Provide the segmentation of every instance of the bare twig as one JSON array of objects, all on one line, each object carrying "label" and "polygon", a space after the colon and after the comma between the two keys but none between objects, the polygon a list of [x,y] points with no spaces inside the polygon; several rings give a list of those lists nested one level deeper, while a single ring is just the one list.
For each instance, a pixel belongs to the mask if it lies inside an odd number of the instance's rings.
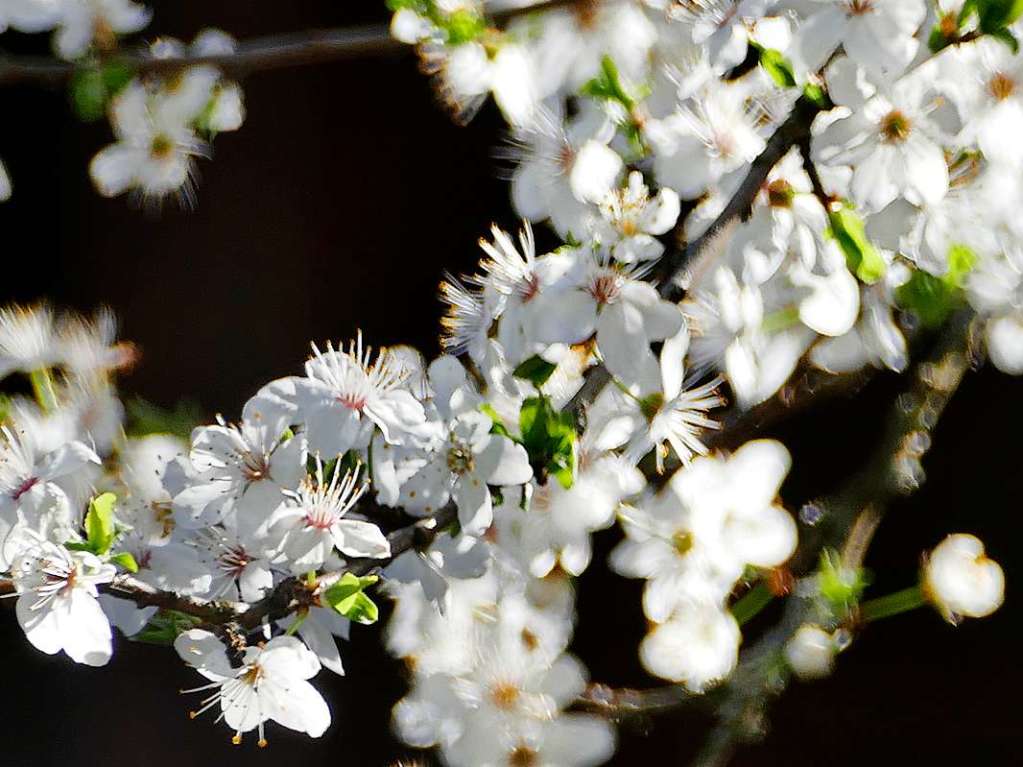
[{"label": "bare twig", "polygon": [[[339,60],[393,55],[406,52],[412,53],[415,48],[392,38],[385,23],[355,27],[315,30],[253,38],[241,41],[234,52],[217,55],[185,55],[155,59],[146,49],[126,49],[103,54],[127,65],[139,72],[157,74],[172,73],[193,65],[212,65],[235,77],[259,71],[309,65]],[[0,55],[0,86],[24,84],[60,85],[69,80],[81,65],[46,57]],[[521,14],[567,5],[570,0],[543,0],[523,7],[511,7],[489,15],[491,22],[502,23]]]}]

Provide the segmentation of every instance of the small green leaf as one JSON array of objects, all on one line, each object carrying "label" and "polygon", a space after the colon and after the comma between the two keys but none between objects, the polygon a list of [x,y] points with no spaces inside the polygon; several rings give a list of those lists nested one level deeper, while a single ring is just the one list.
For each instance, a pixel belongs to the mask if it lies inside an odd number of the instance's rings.
[{"label": "small green leaf", "polygon": [[515,377],[530,381],[539,389],[550,377],[556,369],[558,365],[548,362],[538,355],[534,355],[523,362],[516,367],[513,373]]},{"label": "small green leaf", "polygon": [[779,50],[764,48],[760,50],[760,64],[771,78],[779,87],[786,88],[794,87],[797,83],[791,63]]},{"label": "small green leaf", "polygon": [[451,45],[457,45],[476,40],[486,29],[486,21],[470,8],[459,8],[447,16],[442,25],[447,33],[447,42]]},{"label": "small green leaf", "polygon": [[830,109],[832,104],[826,91],[821,85],[814,83],[807,83],[803,89],[803,94],[806,99],[821,109]]},{"label": "small green leaf", "polygon": [[108,94],[108,99],[116,95],[132,80],[135,75],[135,69],[124,61],[112,60],[104,64],[101,71],[104,84]]},{"label": "small green leaf", "polygon": [[1016,21],[1023,13],[1023,0],[975,0],[974,4],[978,17],[979,27],[982,32],[998,37],[1000,33],[1008,33],[1007,27]]},{"label": "small green leaf", "polygon": [[122,552],[112,556],[110,559],[111,562],[121,567],[125,570],[131,573],[136,573],[139,571],[139,567],[133,555],[128,552]]},{"label": "small green leaf", "polygon": [[479,406],[479,411],[490,418],[492,422],[490,433],[508,437],[514,439],[493,406],[488,403],[484,403]]},{"label": "small green leaf", "polygon": [[332,586],[324,593],[323,597],[338,613],[352,621],[363,624],[371,624],[377,621],[379,613],[378,608],[374,602],[364,593],[364,589],[378,581],[378,576],[356,576],[351,573],[345,573],[339,581]]},{"label": "small green leaf", "polygon": [[117,499],[114,493],[104,493],[90,501],[85,520],[85,527],[88,545],[91,551],[97,554],[105,554],[110,548],[116,535],[113,511]]},{"label": "small green leaf", "polygon": [[1003,43],[1011,50],[1014,55],[1019,53],[1020,48],[1019,41],[1009,29],[1003,28],[989,33],[991,37]]},{"label": "small green leaf", "polygon": [[70,92],[72,104],[75,114],[82,120],[86,122],[95,122],[105,117],[108,94],[102,72],[96,68],[77,69],[70,80]]},{"label": "small green leaf", "polygon": [[164,609],[155,614],[140,632],[129,637],[133,641],[167,646],[172,645],[179,634],[201,624],[202,620],[197,617],[176,611]]},{"label": "small green leaf", "polygon": [[936,53],[951,45],[954,41],[949,39],[946,35],[941,23],[939,21],[930,31],[928,39],[928,48],[932,53]]},{"label": "small green leaf", "polygon": [[950,248],[948,255],[948,270],[945,275],[938,277],[919,269],[913,272],[909,280],[896,289],[895,297],[901,307],[917,316],[924,326],[930,328],[939,327],[951,313],[963,305],[964,299],[962,288],[966,278],[976,262],[976,254],[965,245],[955,245]]},{"label": "small green leaf", "polygon": [[858,603],[863,592],[870,582],[864,570],[849,568],[843,565],[839,552],[827,548],[821,554],[817,580],[819,594],[829,603],[832,610],[838,615],[844,615],[850,608]]},{"label": "small green leaf", "polygon": [[575,455],[576,427],[573,414],[556,411],[545,396],[525,399],[520,411],[520,426],[521,442],[526,449],[535,472],[540,476],[544,473],[554,476],[566,489],[571,487],[575,470]]},{"label": "small green leaf", "polygon": [[851,207],[843,207],[829,212],[830,232],[843,250],[850,270],[865,284],[875,284],[886,272],[886,262],[867,237],[864,222]]},{"label": "small green leaf", "polygon": [[597,99],[601,99],[620,103],[626,110],[631,111],[635,105],[635,100],[623,87],[617,67],[610,56],[605,55],[601,61],[601,72],[597,77],[584,84],[581,90],[582,95]]}]

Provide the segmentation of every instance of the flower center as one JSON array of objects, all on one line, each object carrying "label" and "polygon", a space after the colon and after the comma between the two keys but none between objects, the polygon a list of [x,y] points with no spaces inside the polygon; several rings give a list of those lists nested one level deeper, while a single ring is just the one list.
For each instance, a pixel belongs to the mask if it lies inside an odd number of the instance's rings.
[{"label": "flower center", "polygon": [[17,501],[27,492],[36,485],[39,481],[38,477],[33,476],[24,480],[19,486],[15,488],[12,494],[13,500]]},{"label": "flower center", "polygon": [[150,151],[152,158],[159,160],[165,160],[172,156],[174,152],[175,144],[173,140],[165,134],[157,134],[152,140]]},{"label": "flower center", "polygon": [[673,547],[680,556],[687,554],[693,547],[693,538],[692,534],[686,531],[676,531],[673,535],[671,541]]},{"label": "flower center", "polygon": [[239,680],[246,684],[256,687],[261,678],[263,673],[261,667],[257,664],[252,664],[239,678]]},{"label": "flower center", "polygon": [[893,110],[884,117],[881,122],[881,133],[884,140],[889,143],[903,143],[908,137],[912,128],[912,121],[902,112],[898,110]]},{"label": "flower center", "polygon": [[520,693],[519,689],[512,684],[505,682],[499,682],[492,687],[490,691],[490,696],[491,700],[496,707],[503,710],[509,710],[513,708],[518,701]]},{"label": "flower center", "polygon": [[998,101],[1004,101],[1014,94],[1016,83],[1012,78],[1001,72],[997,72],[991,78],[988,83],[988,92]]},{"label": "flower center", "polygon": [[348,409],[356,411],[362,411],[367,403],[366,397],[358,394],[346,393],[336,397],[336,401]]},{"label": "flower center", "polygon": [[308,527],[320,530],[327,530],[331,528],[337,520],[337,515],[334,508],[321,503],[309,507],[306,513],[306,522]]},{"label": "flower center", "polygon": [[534,273],[530,273],[523,278],[518,287],[518,292],[520,299],[523,303],[527,303],[539,294],[541,288],[539,277]]},{"label": "flower center", "polygon": [[459,441],[454,441],[449,449],[447,457],[447,463],[448,467],[453,473],[461,475],[473,471],[475,462],[474,458],[474,454],[468,445]]},{"label": "flower center", "polygon": [[848,15],[862,15],[868,13],[873,12],[874,8],[874,0],[847,0]]},{"label": "flower center", "polygon": [[538,764],[536,751],[524,745],[520,745],[513,750],[509,755],[508,760],[509,767],[534,767]]},{"label": "flower center", "polygon": [[252,560],[242,547],[238,546],[231,548],[229,546],[219,558],[219,563],[222,570],[237,577]]},{"label": "flower center", "polygon": [[621,287],[621,278],[619,274],[612,270],[603,270],[592,279],[588,291],[599,305],[605,305],[613,302],[619,295]]},{"label": "flower center", "polygon": [[258,481],[269,477],[269,456],[265,454],[258,454],[249,452],[244,454],[242,462],[241,471],[243,476],[247,481],[252,482]]},{"label": "flower center", "polygon": [[560,148],[556,156],[557,165],[564,174],[570,171],[575,160],[575,152],[571,145],[566,142]]}]

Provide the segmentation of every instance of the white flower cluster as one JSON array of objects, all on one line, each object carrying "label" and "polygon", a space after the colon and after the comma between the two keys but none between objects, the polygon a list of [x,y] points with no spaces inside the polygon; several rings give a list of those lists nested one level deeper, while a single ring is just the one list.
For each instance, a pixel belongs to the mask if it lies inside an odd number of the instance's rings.
[{"label": "white flower cluster", "polygon": [[[217,133],[239,129],[245,117],[241,89],[235,82],[224,79],[214,66],[195,64],[167,78],[132,78],[110,101],[109,116],[117,142],[100,151],[90,163],[90,174],[97,189],[103,196],[114,196],[130,190],[146,202],[158,202],[169,195],[177,195],[182,202],[194,203],[194,157],[208,155],[209,144]],[[199,35],[189,48],[172,39],[162,39],[152,46],[152,55],[157,58],[179,58],[188,53],[198,56],[221,55],[234,51],[234,41],[223,33],[209,29]]]},{"label": "white flower cluster", "polygon": [[[131,59],[118,58],[118,36],[136,33],[148,25],[152,15],[148,8],[128,0],[6,0],[0,10],[0,33],[8,28],[25,33],[55,30],[54,46],[59,56],[80,66],[71,83],[72,102],[83,119],[94,120],[107,114],[117,141],[97,154],[90,165],[90,175],[100,195],[115,196],[130,190],[146,204],[159,203],[168,196],[176,196],[181,203],[194,204],[194,159],[209,155],[209,146],[217,133],[239,129],[244,119],[241,88],[206,63],[185,67],[165,76],[137,75]],[[150,56],[155,59],[203,58],[228,55],[235,51],[235,42],[223,32],[208,29],[200,33],[189,47],[172,38],[161,38],[150,46]],[[9,199],[13,187],[5,168],[0,163],[0,200]]]},{"label": "white flower cluster", "polygon": [[[736,593],[782,569],[797,547],[797,526],[778,498],[792,459],[782,443],[760,439],[712,453],[706,436],[727,400],[736,416],[774,396],[801,364],[837,373],[874,365],[900,370],[909,363],[906,330],[936,325],[967,304],[985,321],[990,358],[1005,372],[1023,372],[1023,236],[1017,220],[1019,152],[1010,136],[1020,111],[1013,22],[982,1],[938,15],[921,0],[584,2],[518,16],[503,29],[489,24],[486,5],[468,0],[394,0],[394,35],[418,45],[459,115],[469,116],[491,92],[513,128],[512,205],[525,221],[518,238],[494,226],[476,273],[444,280],[443,355],[429,362],[409,346],[373,351],[362,340],[314,346],[303,372],[267,383],[242,407],[240,421],[197,427],[187,442],[164,434],[126,438],[110,376],[134,356],[115,341],[111,320],[58,317],[44,307],[0,311],[0,373],[27,375],[35,397],[7,402],[0,453],[0,564],[18,599],[17,618],[35,647],[96,666],[111,658],[111,624],[127,636],[165,642],[210,682],[195,714],[217,708],[236,740],[271,721],[316,738],[330,725],[330,711],[309,680],[323,667],[344,674],[336,638],[379,614],[367,591],[380,577],[396,604],[385,642],[410,667],[411,689],[394,710],[395,730],[411,746],[436,747],[452,765],[599,765],[614,751],[614,734],[605,719],[569,710],[588,685],[582,663],[568,654],[576,608],[571,581],[592,563],[591,535],[620,522],[624,537],[610,557],[615,571],[644,580],[643,610],[651,626],[638,651],[646,669],[697,694],[730,676],[743,638]],[[112,100],[117,142],[94,159],[92,173],[105,195],[135,189],[145,198],[186,190],[200,134],[232,129],[242,122],[240,93],[215,70],[201,65],[164,80],[131,80]],[[922,581],[898,603],[931,600],[949,620],[989,614],[1002,602],[1003,573],[971,536],[953,536],[932,552]],[[839,647],[832,627],[806,623],[785,645],[788,668],[805,679],[826,674]],[[832,571],[808,578],[822,599],[855,607],[860,593]],[[547,221],[564,244],[539,252],[532,224]],[[199,50],[229,50],[229,42],[214,33],[195,42]],[[691,264],[678,257],[679,239],[704,244]],[[178,43],[161,43],[154,56],[179,56]],[[610,383],[588,393],[601,372]]]},{"label": "white flower cluster", "polygon": [[[623,278],[664,249],[653,237],[670,231],[681,207],[687,214],[679,229],[690,241],[700,236],[725,206],[799,95],[822,105],[803,153],[795,147],[770,171],[749,217],[735,228],[716,263],[690,264],[684,313],[692,322],[694,372],[718,371],[727,377],[737,402],[748,407],[773,395],[803,358],[830,372],[845,372],[870,364],[902,370],[909,355],[899,313],[910,313],[927,323],[963,295],[989,322],[987,337],[991,359],[1007,373],[1023,371],[1019,286],[1021,270],[1017,172],[1022,154],[1014,127],[1023,117],[1020,62],[1008,42],[1016,29],[993,1],[961,14],[961,2],[931,8],[924,0],[714,1],[690,3],[636,2],[585,3],[518,16],[502,30],[488,24],[490,6],[468,0],[394,0],[393,33],[417,44],[440,78],[442,91],[463,114],[491,91],[514,131],[512,197],[517,213],[534,222],[546,220],[568,241],[615,259]],[[533,329],[533,341],[573,341],[544,326]],[[537,291],[565,289],[542,273]],[[564,311],[585,311],[582,299],[565,305]],[[646,189],[650,180],[661,185],[654,197]],[[572,276],[580,286],[590,275]]]}]

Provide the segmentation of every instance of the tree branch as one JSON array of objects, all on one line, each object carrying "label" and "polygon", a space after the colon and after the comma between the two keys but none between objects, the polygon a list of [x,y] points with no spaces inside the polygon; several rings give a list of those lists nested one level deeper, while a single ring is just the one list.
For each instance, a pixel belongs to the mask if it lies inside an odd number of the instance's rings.
[{"label": "tree branch", "polygon": [[[126,49],[103,54],[108,58],[126,64],[140,73],[167,74],[195,65],[213,65],[235,78],[257,71],[309,65],[339,60],[393,55],[412,51],[413,47],[393,38],[386,23],[354,27],[316,30],[251,38],[240,42],[234,52],[221,55],[187,55],[155,59],[147,49]],[[17,56],[0,56],[0,86],[27,84],[62,85],[83,65],[45,57]],[[503,23],[519,15],[567,5],[570,0],[543,0],[524,7],[511,7],[487,16],[494,23]]]},{"label": "tree branch", "polygon": [[302,578],[290,576],[281,581],[265,598],[252,604],[200,599],[157,589],[131,576],[121,576],[101,590],[114,596],[132,601],[139,607],[154,606],[191,615],[212,626],[236,625],[247,630],[258,628],[264,621],[272,621],[285,617],[304,605],[315,604],[316,594],[329,587],[347,573],[365,575],[382,568],[407,551],[427,547],[437,535],[453,523],[457,513],[453,504],[449,504],[434,515],[393,531],[388,536],[392,554],[387,559],[350,559],[344,569],[320,574],[316,580],[316,591],[311,590]]},{"label": "tree branch", "polygon": [[[700,236],[684,246],[670,251],[663,256],[654,274],[662,298],[672,301],[680,301],[685,291],[681,284],[682,276],[700,259],[717,251],[715,245],[737,219],[748,217],[754,201],[774,166],[793,147],[809,139],[811,124],[821,108],[802,96],[795,103],[789,115],[770,137],[763,151],[753,162],[739,187],[724,209]],[[587,370],[583,385],[565,407],[581,419],[585,410],[597,397],[612,378],[602,363]]]},{"label": "tree branch", "polygon": [[[804,535],[792,564],[796,570],[809,571],[825,547],[842,549],[843,566],[859,567],[884,512],[892,502],[915,491],[925,479],[920,462],[931,446],[931,433],[975,359],[977,329],[972,312],[965,310],[952,317],[946,324],[929,360],[918,364],[912,389],[900,396],[894,406],[888,434],[866,468],[853,478],[842,491],[824,504],[825,514],[821,523]],[[743,654],[739,667],[724,687],[720,721],[694,763],[695,767],[723,767],[740,744],[761,738],[769,700],[783,691],[789,676],[783,665],[783,647],[799,627],[814,616],[815,599],[792,595],[780,623]]]},{"label": "tree branch", "polygon": [[[839,492],[821,505],[826,511],[821,523],[805,532],[790,566],[798,572],[810,572],[824,547],[841,548],[844,566],[859,568],[887,505],[897,498],[910,494],[924,481],[920,461],[931,445],[930,435],[973,361],[976,344],[972,312],[966,311],[950,319],[929,360],[918,364],[912,389],[897,399],[887,435],[867,466]],[[657,713],[696,703],[720,705],[721,722],[712,733],[697,760],[698,767],[722,767],[738,745],[761,735],[768,698],[781,693],[786,680],[777,673],[784,645],[811,613],[814,600],[792,595],[780,622],[744,653],[740,665],[727,683],[701,697],[690,694],[680,685],[669,685],[643,690],[613,688],[593,683],[575,704],[578,708],[614,718]],[[754,424],[764,417],[773,418],[782,406],[769,401],[736,422],[734,428],[741,431],[740,423]],[[824,391],[831,391],[838,381],[853,383],[843,375]],[[730,437],[727,427],[720,433],[722,443]]]}]

